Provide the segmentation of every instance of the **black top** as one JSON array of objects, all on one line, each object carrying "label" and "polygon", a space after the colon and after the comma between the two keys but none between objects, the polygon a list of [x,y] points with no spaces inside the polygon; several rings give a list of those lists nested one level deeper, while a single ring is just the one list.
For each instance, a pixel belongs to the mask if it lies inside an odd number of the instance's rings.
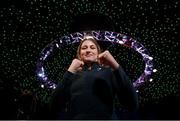
[{"label": "black top", "polygon": [[130,110],[136,110],[138,106],[138,101],[137,94],[135,90],[135,89],[123,70],[121,66],[116,70],[113,71],[109,68],[105,68],[98,65],[98,63],[94,63],[91,70],[88,70],[85,65],[82,71],[75,74],[72,73],[68,71],[65,72],[62,83],[58,85],[53,95],[52,101],[52,105],[51,109],[55,119],[60,119],[63,117],[62,112],[68,112],[65,114],[67,114],[66,118],[69,119],[111,119],[113,108],[113,102],[115,95],[115,93],[118,97],[120,103],[125,107]]}]

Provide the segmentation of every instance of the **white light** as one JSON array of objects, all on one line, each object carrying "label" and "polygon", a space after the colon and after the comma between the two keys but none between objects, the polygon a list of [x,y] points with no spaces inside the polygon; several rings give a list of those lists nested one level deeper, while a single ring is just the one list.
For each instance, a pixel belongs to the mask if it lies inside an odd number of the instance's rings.
[{"label": "white light", "polygon": [[136,90],[137,94],[139,91],[140,90]]},{"label": "white light", "polygon": [[56,47],[59,48],[59,46],[60,45],[56,44]]},{"label": "white light", "polygon": [[94,37],[89,35],[85,35],[83,38],[83,40],[86,39],[94,39]]},{"label": "white light", "polygon": [[153,69],[153,72],[157,72],[157,69]]},{"label": "white light", "polygon": [[124,42],[122,41],[118,41],[119,44],[124,44]]},{"label": "white light", "polygon": [[44,76],[44,74],[43,73],[39,73],[38,76],[43,78]]},{"label": "white light", "polygon": [[41,88],[44,88],[44,86],[45,85],[41,84]]},{"label": "white light", "polygon": [[152,82],[154,80],[152,78],[148,81]]},{"label": "white light", "polygon": [[148,58],[151,60],[154,58],[150,57]]}]

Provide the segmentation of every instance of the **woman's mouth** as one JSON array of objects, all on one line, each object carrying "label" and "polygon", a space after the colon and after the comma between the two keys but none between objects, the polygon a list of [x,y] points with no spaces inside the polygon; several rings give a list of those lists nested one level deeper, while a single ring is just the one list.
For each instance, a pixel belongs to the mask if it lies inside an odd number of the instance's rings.
[{"label": "woman's mouth", "polygon": [[87,54],[89,55],[85,55],[85,57],[90,57],[94,55],[91,54]]}]

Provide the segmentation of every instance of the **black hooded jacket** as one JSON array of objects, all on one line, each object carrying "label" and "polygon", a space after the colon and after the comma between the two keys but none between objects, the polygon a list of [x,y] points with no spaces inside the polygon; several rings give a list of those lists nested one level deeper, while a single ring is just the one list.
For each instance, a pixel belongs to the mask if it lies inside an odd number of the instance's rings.
[{"label": "black hooded jacket", "polygon": [[133,111],[137,109],[138,107],[138,97],[136,91],[131,82],[126,75],[121,66],[117,69],[113,71],[113,70],[109,68],[101,67],[98,63],[94,63],[92,66],[91,70],[88,70],[85,65],[82,71],[75,74],[68,71],[66,71],[63,78],[63,82],[58,84],[58,86],[53,94],[51,109],[53,116],[54,119],[78,119],[76,120],[83,119],[111,119],[113,111],[113,104],[115,96],[116,94],[117,96],[119,101],[123,107],[127,108],[128,110]]}]

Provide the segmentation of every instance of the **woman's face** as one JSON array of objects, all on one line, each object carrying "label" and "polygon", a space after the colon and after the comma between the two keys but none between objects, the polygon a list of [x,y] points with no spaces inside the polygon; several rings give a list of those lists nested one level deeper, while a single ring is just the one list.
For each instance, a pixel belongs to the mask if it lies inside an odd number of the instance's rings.
[{"label": "woman's face", "polygon": [[89,63],[97,61],[98,54],[98,50],[96,45],[90,40],[85,40],[82,44],[80,50],[80,57],[82,61]]}]

